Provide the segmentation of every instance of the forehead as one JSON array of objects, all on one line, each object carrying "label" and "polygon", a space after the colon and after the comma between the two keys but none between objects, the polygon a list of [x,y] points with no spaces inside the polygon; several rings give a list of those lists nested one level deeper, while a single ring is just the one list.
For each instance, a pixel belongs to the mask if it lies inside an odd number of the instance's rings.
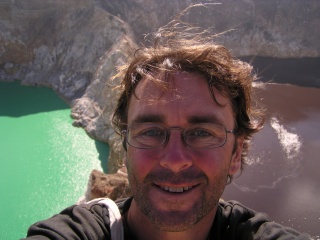
[{"label": "forehead", "polygon": [[221,94],[216,90],[213,90],[216,99],[221,106],[220,106],[214,101],[210,92],[206,78],[200,74],[185,72],[177,72],[163,76],[159,75],[154,77],[166,83],[166,88],[165,90],[149,79],[142,79],[136,87],[135,94],[131,96],[128,111],[128,124],[134,122],[138,119],[150,117],[152,116],[159,119],[159,121],[167,123],[173,121],[175,125],[177,121],[182,125],[188,123],[197,116],[202,117],[210,117],[224,123],[227,118],[234,120],[229,99]]}]

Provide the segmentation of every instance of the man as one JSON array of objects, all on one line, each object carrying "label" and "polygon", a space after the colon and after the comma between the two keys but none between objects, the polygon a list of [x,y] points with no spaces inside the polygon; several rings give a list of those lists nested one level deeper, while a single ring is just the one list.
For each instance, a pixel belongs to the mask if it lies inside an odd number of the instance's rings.
[{"label": "man", "polygon": [[178,32],[170,28],[160,30],[156,35],[155,46],[138,50],[131,61],[122,68],[117,76],[122,78],[122,92],[112,120],[122,136],[126,157],[125,163],[127,168],[129,181],[133,197],[117,202],[122,216],[117,213],[113,203],[108,200],[99,200],[78,206],[72,206],[52,218],[35,224],[28,230],[28,237],[36,239],[180,239],[186,240],[191,239],[203,240],[211,239],[310,239],[294,230],[270,221],[266,215],[255,212],[235,201],[227,202],[220,199],[226,185],[232,180],[232,176],[241,170],[246,158],[249,142],[253,134],[262,127],[261,113],[251,108],[251,85],[254,78],[251,66],[232,57],[228,50],[221,46],[214,44],[200,34],[186,34],[190,28]]}]

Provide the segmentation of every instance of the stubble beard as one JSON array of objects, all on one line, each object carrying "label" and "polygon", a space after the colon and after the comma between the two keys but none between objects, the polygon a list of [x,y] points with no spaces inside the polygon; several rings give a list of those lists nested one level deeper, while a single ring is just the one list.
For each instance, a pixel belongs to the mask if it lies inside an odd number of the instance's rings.
[{"label": "stubble beard", "polygon": [[[147,175],[143,183],[141,185],[130,169],[128,169],[128,177],[135,202],[140,210],[150,221],[154,226],[163,231],[174,232],[180,232],[191,228],[211,211],[216,207],[227,183],[227,174],[222,174],[213,186],[209,186],[208,178],[202,173],[196,173],[188,172],[175,174],[168,171],[164,171]],[[155,207],[156,205],[153,199],[145,196],[150,196],[149,191],[151,183],[156,179],[172,179],[172,182],[176,182],[180,179],[186,180],[187,178],[198,179],[204,184],[201,196],[189,211],[179,211],[181,205],[178,201],[174,202],[166,203],[167,211],[161,211]]]}]

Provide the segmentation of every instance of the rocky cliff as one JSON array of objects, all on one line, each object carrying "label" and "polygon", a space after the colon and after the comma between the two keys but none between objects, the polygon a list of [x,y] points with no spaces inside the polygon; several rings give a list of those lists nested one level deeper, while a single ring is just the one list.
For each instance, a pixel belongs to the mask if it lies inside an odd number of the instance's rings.
[{"label": "rocky cliff", "polygon": [[[115,67],[131,54],[136,47],[135,42],[140,42],[145,34],[155,30],[169,21],[180,11],[196,1],[175,0],[171,1],[143,0],[106,1],[100,0],[14,0],[0,0],[0,80],[5,81],[21,80],[22,84],[35,86],[39,85],[53,88],[71,107],[75,126],[84,128],[91,138],[110,143],[110,159],[108,168],[110,172],[115,172],[123,156],[118,137],[110,126],[110,118],[117,92],[112,90],[118,80],[112,82],[108,80],[115,71]],[[270,0],[224,0],[216,3],[189,9],[183,16],[183,20],[196,23],[217,33],[228,30],[235,29],[220,36],[217,40],[231,49],[236,56],[264,56],[282,58],[320,57],[320,31],[320,2],[316,0],[286,0],[282,1]]]},{"label": "rocky cliff", "polygon": [[169,1],[147,0],[131,0],[113,1],[97,0],[98,5],[114,15],[118,16],[130,25],[137,40],[141,40],[143,36],[166,24],[181,11],[185,9],[192,4],[197,4],[205,2],[209,5],[192,8],[185,13],[182,19],[190,23],[194,23],[205,28],[212,28],[212,32],[219,33],[226,31],[233,30],[219,37],[219,42],[231,49],[236,56],[259,56],[283,58],[319,57],[320,53],[320,43],[319,45],[320,34],[320,2],[316,0],[284,0],[280,1],[274,0],[241,0],[237,1],[233,0],[202,1],[188,0],[173,0]]}]

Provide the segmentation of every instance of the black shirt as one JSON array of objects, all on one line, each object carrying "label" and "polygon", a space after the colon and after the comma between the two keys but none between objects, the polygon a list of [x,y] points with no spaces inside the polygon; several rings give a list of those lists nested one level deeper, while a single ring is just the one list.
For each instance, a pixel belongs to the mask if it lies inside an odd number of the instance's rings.
[{"label": "black shirt", "polygon": [[[308,235],[299,233],[292,229],[278,224],[271,221],[267,215],[262,213],[258,213],[246,207],[235,201],[227,201],[220,200],[210,234],[210,239],[219,240],[248,240],[252,239],[267,240],[275,239],[280,240],[287,240],[291,239],[302,240],[311,239]],[[81,240],[92,239],[101,239],[107,240],[111,239],[110,234],[110,222],[108,209],[102,204],[95,202],[88,204],[74,205],[64,210],[60,213],[46,220],[38,222],[31,226],[28,231],[27,239],[35,239],[39,240],[50,239],[77,239]],[[130,206],[132,198],[116,201],[122,215],[126,213]],[[134,240],[134,239],[124,220],[124,232],[125,240]]]}]

